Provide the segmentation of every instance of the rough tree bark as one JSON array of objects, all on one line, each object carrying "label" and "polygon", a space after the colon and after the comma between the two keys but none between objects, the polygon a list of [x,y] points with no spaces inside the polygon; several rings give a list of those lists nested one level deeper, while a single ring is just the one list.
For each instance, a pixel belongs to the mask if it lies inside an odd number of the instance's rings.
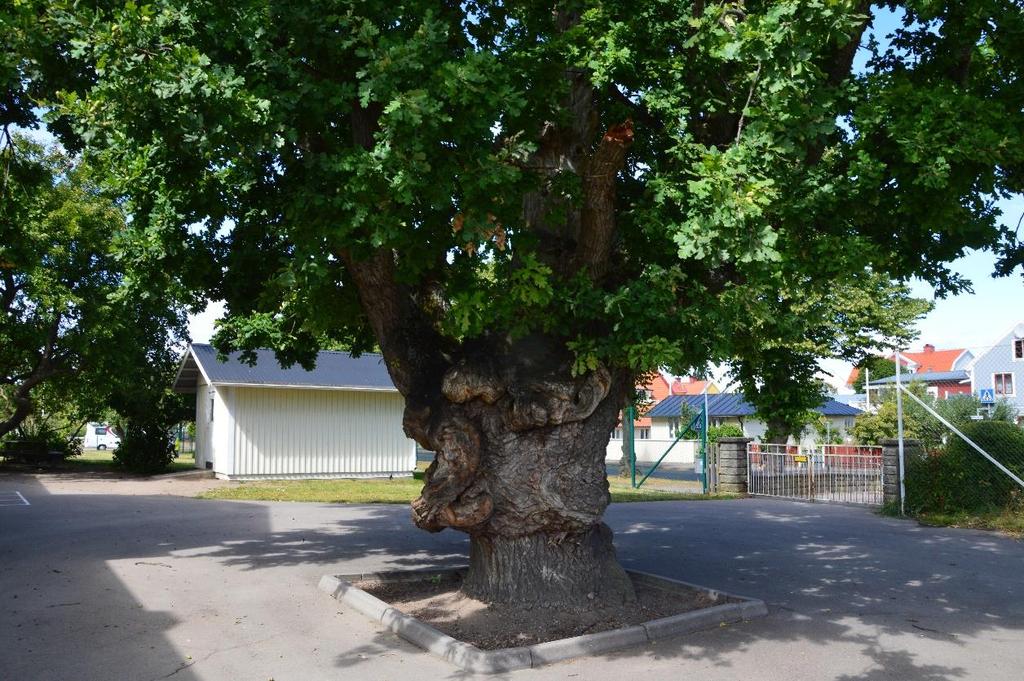
[{"label": "rough tree bark", "polygon": [[524,607],[590,608],[600,603],[621,603],[635,599],[632,586],[616,558],[610,530],[600,521],[609,499],[604,459],[607,444],[633,377],[628,372],[599,369],[584,376],[571,377],[572,359],[560,337],[532,336],[511,343],[498,338],[485,338],[456,347],[445,344],[414,302],[411,293],[392,276],[394,256],[389,253],[360,260],[342,252],[382,349],[391,376],[406,401],[404,431],[436,456],[426,473],[423,491],[413,503],[413,519],[420,528],[436,532],[450,526],[471,536],[470,568],[463,588],[466,593],[487,602],[515,603]]},{"label": "rough tree bark", "polygon": [[631,377],[601,369],[578,379],[570,378],[568,357],[546,338],[531,338],[507,348],[507,352],[460,361],[444,374],[441,398],[430,411],[407,411],[405,426],[408,433],[438,454],[428,470],[422,495],[413,502],[414,521],[422,528],[435,532],[449,526],[466,532],[471,536],[470,569],[464,585],[465,593],[489,602],[512,602],[525,606],[589,607],[596,603],[620,603],[634,599],[631,584],[616,559],[610,530],[600,520],[609,500],[604,460],[607,443]]}]

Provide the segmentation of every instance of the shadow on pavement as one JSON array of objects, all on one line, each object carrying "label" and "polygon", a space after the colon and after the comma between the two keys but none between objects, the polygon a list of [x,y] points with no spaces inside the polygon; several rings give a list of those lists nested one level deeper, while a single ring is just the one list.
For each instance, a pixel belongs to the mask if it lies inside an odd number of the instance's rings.
[{"label": "shadow on pavement", "polygon": [[134,553],[111,536],[101,544],[93,544],[89,535],[67,535],[65,529],[79,509],[74,496],[53,496],[31,475],[0,475],[0,490],[18,490],[28,501],[30,506],[0,508],[0,601],[3,605],[0,629],[3,653],[0,657],[0,679],[52,680],[118,678],[155,679],[170,676],[183,681],[199,681],[189,668],[194,663],[163,635],[182,621],[170,610],[151,610],[144,608],[107,564],[107,559]]},{"label": "shadow on pavement", "polygon": [[[809,654],[804,677],[853,680],[992,678],[985,661],[995,659],[1019,669],[1024,627],[1024,543],[981,532],[927,528],[851,508],[761,500],[614,504],[607,513],[623,565],[766,600],[769,618],[609,654],[577,664],[584,679],[588,668],[615,675],[638,664],[656,665],[661,678],[685,661],[697,662],[709,678],[779,678],[774,671],[803,662],[788,658],[796,648]],[[187,650],[169,632],[207,617],[206,632],[246,624],[203,609],[204,593],[233,588],[225,598],[282,604],[296,588],[294,611],[267,614],[288,626],[330,631],[331,623],[304,623],[327,598],[313,592],[319,574],[464,564],[467,543],[461,534],[428,535],[413,528],[406,506],[343,506],[212,501],[163,496],[122,497],[98,494],[47,494],[43,485],[19,477],[0,479],[0,491],[19,488],[33,505],[25,509],[0,508],[0,641],[4,641],[0,678],[53,679],[173,678],[197,681],[226,677],[195,672],[224,651],[209,640],[194,641]],[[330,666],[380,678],[376,662],[394,653],[414,664],[421,651],[368,623],[322,652]],[[274,644],[254,633],[237,646],[256,657]],[[538,678],[563,678],[566,666],[531,672]],[[284,648],[273,653],[301,656],[310,654]],[[447,679],[467,675],[445,666]]]}]

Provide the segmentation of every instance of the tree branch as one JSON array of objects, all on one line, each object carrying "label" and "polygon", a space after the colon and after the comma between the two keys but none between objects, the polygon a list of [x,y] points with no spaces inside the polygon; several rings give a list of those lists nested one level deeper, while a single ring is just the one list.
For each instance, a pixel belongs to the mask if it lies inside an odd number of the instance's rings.
[{"label": "tree branch", "polygon": [[442,353],[442,339],[416,304],[407,288],[396,281],[394,255],[389,249],[378,249],[368,259],[358,259],[345,249],[336,255],[344,262],[356,285],[361,302],[380,346],[393,381],[398,389],[408,400],[430,403],[439,395],[441,379],[449,364]]},{"label": "tree branch", "polygon": [[665,126],[664,122],[650,111],[642,102],[635,102],[613,84],[609,84],[608,91],[612,98],[616,100],[630,108],[636,120],[646,124],[658,131],[664,130]]},{"label": "tree branch", "polygon": [[615,233],[615,185],[619,171],[623,168],[627,150],[632,143],[634,134],[632,119],[627,119],[624,123],[613,126],[606,132],[596,150],[586,162],[583,178],[583,189],[584,197],[575,257],[577,268],[586,268],[592,279],[599,279],[606,273]]},{"label": "tree branch", "polygon": [[[836,88],[851,74],[854,59],[865,31],[870,27],[872,20],[870,10],[871,4],[869,0],[860,2],[856,9],[859,14],[863,14],[865,18],[848,42],[836,47],[826,64],[824,70],[826,74],[828,84]],[[824,141],[809,149],[807,157],[808,164],[812,166],[817,165],[823,157],[826,145]]]},{"label": "tree branch", "polygon": [[[367,257],[358,257],[347,249],[339,249],[335,254],[344,264],[355,283],[361,303],[382,351],[391,377],[399,391],[411,404],[428,405],[440,394],[440,381],[449,364],[441,352],[441,337],[433,327],[407,287],[399,283],[396,276],[395,255],[390,248],[377,248]],[[366,150],[372,149],[382,107],[372,102],[365,108],[356,101],[352,103],[351,124],[352,144]]]},{"label": "tree branch", "polygon": [[17,292],[21,287],[16,284],[13,274],[10,270],[4,269],[2,276],[4,286],[0,295],[0,311],[7,313],[11,310]]},{"label": "tree branch", "polygon": [[762,68],[762,64],[759,60],[751,85],[749,89],[747,98],[743,108],[741,111],[737,127],[735,142],[737,144],[739,143],[742,133],[745,120],[745,114],[751,103],[753,95],[760,77]]},{"label": "tree branch", "polygon": [[6,419],[0,422],[0,438],[17,428],[32,412],[33,408],[31,392],[38,384],[62,371],[60,364],[53,361],[54,347],[58,337],[61,315],[58,314],[48,330],[47,340],[36,364],[32,371],[13,391],[11,398],[15,405],[13,413]]},{"label": "tree branch", "polygon": [[856,12],[866,17],[847,43],[838,46],[832,54],[825,71],[828,77],[828,83],[833,86],[838,86],[851,74],[854,57],[859,48],[864,32],[870,27],[872,20],[870,11],[871,1],[863,1],[856,7]]}]

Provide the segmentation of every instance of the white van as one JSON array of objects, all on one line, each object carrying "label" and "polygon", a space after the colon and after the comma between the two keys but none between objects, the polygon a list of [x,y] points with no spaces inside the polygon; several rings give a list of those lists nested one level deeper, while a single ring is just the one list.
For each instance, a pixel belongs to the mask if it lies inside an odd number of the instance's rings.
[{"label": "white van", "polygon": [[116,448],[120,444],[120,440],[114,432],[112,427],[106,424],[94,423],[89,423],[86,427],[86,432],[83,441],[83,448],[103,450]]}]

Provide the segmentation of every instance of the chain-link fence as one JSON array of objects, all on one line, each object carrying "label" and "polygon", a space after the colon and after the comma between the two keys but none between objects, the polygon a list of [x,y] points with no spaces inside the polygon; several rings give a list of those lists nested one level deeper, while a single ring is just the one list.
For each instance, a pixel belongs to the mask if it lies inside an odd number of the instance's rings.
[{"label": "chain-link fence", "polygon": [[974,525],[1024,532],[1024,429],[1018,423],[1018,415],[1008,402],[985,404],[972,395],[956,395],[943,399],[933,399],[921,385],[897,382],[897,423],[904,442],[904,508],[907,513],[947,524]]}]

